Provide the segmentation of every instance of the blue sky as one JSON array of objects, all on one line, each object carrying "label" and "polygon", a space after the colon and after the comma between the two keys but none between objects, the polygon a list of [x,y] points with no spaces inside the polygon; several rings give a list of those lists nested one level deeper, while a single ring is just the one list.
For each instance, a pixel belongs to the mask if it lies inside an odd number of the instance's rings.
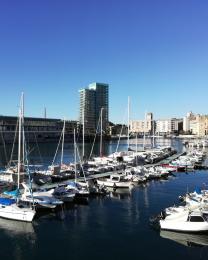
[{"label": "blue sky", "polygon": [[207,105],[208,91],[208,36],[207,32],[208,22],[208,0],[33,0],[0,0],[0,7],[0,114],[9,115],[16,115],[20,94],[23,90],[25,92],[26,116],[42,116],[46,105],[48,117],[75,119],[78,117],[79,101],[78,90],[94,81],[109,83],[110,87],[110,119],[115,122],[121,122],[127,105],[127,95],[131,96],[132,106],[131,118],[143,118],[145,110],[154,112],[156,118],[165,118],[173,116],[182,116],[187,112],[191,110],[198,113],[208,113]]}]

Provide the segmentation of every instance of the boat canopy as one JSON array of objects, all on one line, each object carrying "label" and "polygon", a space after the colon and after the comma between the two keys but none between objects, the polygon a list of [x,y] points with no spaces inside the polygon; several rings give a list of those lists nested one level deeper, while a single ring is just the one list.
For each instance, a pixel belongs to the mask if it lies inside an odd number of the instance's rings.
[{"label": "boat canopy", "polygon": [[11,191],[6,191],[2,194],[7,195],[12,197],[16,197],[15,198],[19,196],[20,194],[20,193],[18,189]]},{"label": "boat canopy", "polygon": [[13,204],[17,201],[15,199],[5,198],[0,198],[0,204],[3,205],[8,206]]}]

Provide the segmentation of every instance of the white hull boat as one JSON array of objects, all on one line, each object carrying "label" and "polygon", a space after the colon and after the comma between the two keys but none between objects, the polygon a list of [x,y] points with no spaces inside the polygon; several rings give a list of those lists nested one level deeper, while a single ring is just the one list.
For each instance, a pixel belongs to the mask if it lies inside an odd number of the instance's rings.
[{"label": "white hull boat", "polygon": [[100,186],[103,186],[117,188],[129,188],[133,186],[134,185],[132,181],[130,181],[126,180],[126,175],[124,174],[114,174],[109,177],[111,178],[107,178],[102,180],[97,180],[97,184]]},{"label": "white hull boat", "polygon": [[203,232],[208,231],[208,215],[204,214],[203,213],[199,211],[191,212],[189,210],[185,210],[180,212],[174,213],[165,217],[164,219],[160,220],[160,226],[162,230],[168,230],[182,232]]},{"label": "white hull boat", "polygon": [[22,184],[24,188],[24,192],[21,197],[21,201],[32,203],[33,203],[37,206],[35,207],[44,208],[54,208],[59,205],[62,205],[63,203],[63,202],[53,196],[52,194],[54,190],[48,191],[37,191],[32,193],[32,196],[31,193],[30,188],[24,183],[22,183]]},{"label": "white hull boat", "polygon": [[97,180],[98,185],[103,186],[117,188],[129,188],[132,184],[132,182],[114,182],[106,179],[104,180]]},{"label": "white hull boat", "polygon": [[86,183],[76,182],[71,181],[69,182],[68,183],[66,187],[66,189],[74,191],[74,192],[76,195],[76,197],[82,196],[81,197],[89,196],[90,192],[89,193],[89,188]]},{"label": "white hull boat", "polygon": [[[15,220],[28,222],[32,222],[33,219],[36,213],[34,209],[31,207],[26,207],[26,205],[22,204],[19,203],[19,199],[12,199],[8,198],[1,197],[0,200],[0,217],[12,220]],[[23,95],[22,93],[21,102],[21,107],[19,110],[19,120],[18,124],[19,128],[18,147],[18,161],[16,169],[13,170],[17,172],[15,176],[17,177],[17,197],[15,198],[18,198],[19,194],[19,187],[22,175],[23,177],[24,175],[24,160],[21,161],[21,152],[22,154],[22,151],[25,156],[24,152],[23,147],[25,148],[24,143],[24,141],[22,146],[22,136],[24,133],[22,126],[23,122],[23,106],[24,108],[23,99]]]},{"label": "white hull boat", "polygon": [[30,208],[26,208],[19,206],[15,203],[10,205],[4,206],[6,205],[0,205],[0,217],[13,220],[23,221],[28,222],[32,222],[33,219],[36,213],[35,210],[34,210]]}]

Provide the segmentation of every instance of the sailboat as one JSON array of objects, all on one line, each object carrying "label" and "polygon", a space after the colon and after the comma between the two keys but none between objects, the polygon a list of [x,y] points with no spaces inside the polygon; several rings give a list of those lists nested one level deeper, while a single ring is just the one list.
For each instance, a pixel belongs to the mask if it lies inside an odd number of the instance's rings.
[{"label": "sailboat", "polygon": [[[78,182],[77,179],[77,151],[78,151],[76,142],[75,129],[74,130],[74,165],[75,177],[75,181],[71,181],[67,183],[66,189],[74,190],[76,192],[76,196],[88,196],[89,194],[89,190],[88,185],[85,179],[85,182]],[[85,178],[85,175],[83,170],[84,178]]]},{"label": "sailboat", "polygon": [[16,198],[5,198],[1,197],[0,200],[0,217],[13,220],[16,220],[28,222],[32,222],[33,219],[36,213],[36,212],[32,207],[28,207],[28,206],[20,202],[19,198],[20,178],[20,174],[21,168],[24,162],[21,161],[21,153],[25,151],[24,150],[22,143],[21,144],[22,140],[23,129],[22,125],[23,121],[23,95],[22,93],[21,101],[21,105],[19,111],[19,128],[18,149],[18,164],[17,185],[17,189]]},{"label": "sailboat", "polygon": [[108,156],[110,158],[112,158],[118,161],[123,161],[127,163],[132,164],[135,162],[136,154],[130,147],[130,97],[128,97],[128,113],[127,124],[128,128],[127,143],[127,150],[123,151],[118,151],[119,146],[122,133],[123,128],[122,126],[121,131],[119,137],[118,143],[115,152]]},{"label": "sailboat", "polygon": [[[10,183],[17,182],[18,170],[18,162],[17,160],[13,160],[13,156],[15,143],[17,135],[18,130],[18,126],[19,118],[17,118],[17,122],[15,132],[12,148],[10,160],[9,160],[7,165],[5,168],[5,170],[1,171],[0,176],[0,181],[7,182],[5,183]],[[22,164],[20,174],[21,178],[26,177],[27,177],[25,173],[25,169]]]},{"label": "sailboat", "polygon": [[[47,182],[56,182],[66,180],[70,178],[73,174],[71,167],[63,163],[64,146],[65,136],[65,120],[64,118],[63,124],[63,128],[61,134],[55,153],[53,160],[51,165],[49,165],[47,170],[36,171],[34,181],[39,185],[45,184]],[[55,164],[55,159],[56,159],[59,148],[61,141],[62,140],[60,164]]]}]

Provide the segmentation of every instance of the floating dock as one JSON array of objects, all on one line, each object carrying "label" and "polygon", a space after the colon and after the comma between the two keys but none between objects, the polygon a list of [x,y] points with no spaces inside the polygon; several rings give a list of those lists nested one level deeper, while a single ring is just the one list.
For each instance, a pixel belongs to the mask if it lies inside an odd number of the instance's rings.
[{"label": "floating dock", "polygon": [[[95,174],[84,177],[78,177],[77,180],[78,181],[92,180],[102,178],[109,177],[110,175],[118,173],[122,171],[123,170],[115,170],[117,171],[112,171],[108,172]],[[178,153],[171,156],[167,158],[156,163],[150,164],[145,164],[141,166],[146,166],[144,167],[148,168],[161,165],[162,164],[168,164],[172,161],[180,157],[180,156],[185,154],[185,152],[181,153]],[[46,184],[38,187],[45,189],[49,189],[54,188],[60,185],[64,185],[71,181],[74,181],[74,179],[69,179],[67,180],[58,182],[49,184]]]},{"label": "floating dock", "polygon": [[146,168],[158,166],[162,164],[168,164],[174,160],[180,157],[181,156],[186,154],[186,152],[181,152],[183,153],[178,153],[171,156],[156,163],[143,165],[146,167]]}]

